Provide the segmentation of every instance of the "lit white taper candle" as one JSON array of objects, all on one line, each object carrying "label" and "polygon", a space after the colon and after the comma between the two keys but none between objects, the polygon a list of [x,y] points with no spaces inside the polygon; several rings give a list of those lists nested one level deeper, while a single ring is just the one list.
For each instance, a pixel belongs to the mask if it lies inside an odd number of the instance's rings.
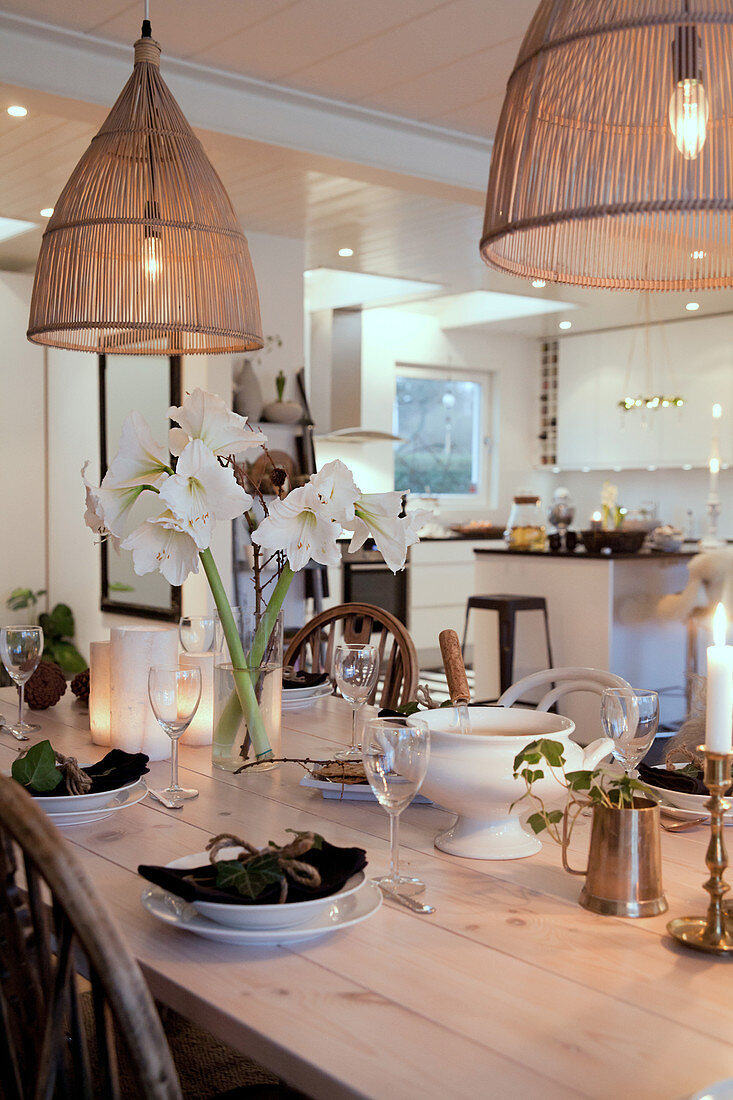
[{"label": "lit white taper candle", "polygon": [[725,609],[722,603],[718,603],[713,619],[713,645],[707,649],[707,700],[706,723],[706,750],[718,753],[731,753],[733,730],[733,646],[725,645],[727,624]]}]

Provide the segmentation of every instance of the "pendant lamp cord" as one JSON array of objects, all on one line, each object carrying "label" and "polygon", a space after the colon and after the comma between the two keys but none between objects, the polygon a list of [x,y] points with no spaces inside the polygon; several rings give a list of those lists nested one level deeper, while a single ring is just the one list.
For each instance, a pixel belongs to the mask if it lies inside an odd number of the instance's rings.
[{"label": "pendant lamp cord", "polygon": [[151,23],[149,17],[149,0],[144,0],[144,18],[142,28],[141,37],[152,37]]}]

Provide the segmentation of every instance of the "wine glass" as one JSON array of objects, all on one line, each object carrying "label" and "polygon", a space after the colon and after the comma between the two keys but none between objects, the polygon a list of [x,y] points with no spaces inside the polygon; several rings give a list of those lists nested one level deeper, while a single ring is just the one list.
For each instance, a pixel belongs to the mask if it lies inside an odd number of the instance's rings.
[{"label": "wine glass", "polygon": [[197,797],[199,792],[194,789],[184,789],[178,783],[178,740],[190,724],[197,710],[201,696],[202,680],[200,668],[173,668],[153,667],[149,670],[148,683],[148,695],[155,717],[172,742],[170,787],[152,792],[178,803],[182,800]]},{"label": "wine glass", "polygon": [[628,688],[606,688],[603,693],[601,703],[601,719],[605,734],[614,742],[612,752],[614,757],[624,768],[627,774],[631,774],[651,746],[657,731],[659,719],[659,699],[657,691]]},{"label": "wine glass", "polygon": [[215,620],[213,616],[207,617],[199,617],[183,616],[179,622],[179,636],[181,644],[186,652],[199,654],[212,650],[214,646]]},{"label": "wine glass", "polygon": [[8,673],[19,688],[19,707],[17,723],[5,726],[17,740],[28,740],[28,734],[39,731],[41,727],[37,724],[24,723],[24,688],[25,684],[37,667],[43,652],[44,639],[42,627],[36,626],[7,626],[0,628],[0,657]]},{"label": "wine glass", "polygon": [[334,676],[342,696],[352,705],[352,739],[349,748],[337,751],[334,755],[336,759],[344,761],[353,760],[361,760],[361,747],[357,740],[357,713],[367,701],[377,682],[379,670],[379,656],[377,648],[373,644],[363,643],[353,644],[341,643],[336,650],[334,660]]},{"label": "wine glass", "polygon": [[424,889],[424,883],[418,878],[401,875],[399,869],[399,815],[419,791],[427,772],[430,746],[428,725],[422,720],[412,716],[395,718],[389,717],[372,719],[365,723],[362,756],[366,777],[378,801],[387,811],[390,817],[390,874],[373,880],[378,884],[398,893],[415,895]]}]

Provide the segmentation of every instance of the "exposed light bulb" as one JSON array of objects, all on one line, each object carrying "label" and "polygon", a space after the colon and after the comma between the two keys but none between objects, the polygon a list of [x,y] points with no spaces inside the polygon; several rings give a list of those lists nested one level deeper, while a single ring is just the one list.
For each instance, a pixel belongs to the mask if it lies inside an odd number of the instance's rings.
[{"label": "exposed light bulb", "polygon": [[152,281],[155,281],[160,273],[161,268],[160,249],[160,244],[159,239],[155,236],[151,235],[144,238],[143,247],[143,264],[146,277]]},{"label": "exposed light bulb", "polygon": [[677,148],[686,160],[696,159],[703,147],[706,140],[709,115],[709,107],[706,93],[701,81],[691,78],[685,78],[676,84],[671,97],[669,107],[669,121]]}]

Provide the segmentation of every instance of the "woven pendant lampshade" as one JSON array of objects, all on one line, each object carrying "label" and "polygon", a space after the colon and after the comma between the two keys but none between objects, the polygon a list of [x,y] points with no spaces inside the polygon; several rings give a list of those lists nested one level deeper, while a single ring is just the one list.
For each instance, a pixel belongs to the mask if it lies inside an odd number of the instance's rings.
[{"label": "woven pendant lampshade", "polygon": [[263,347],[258,297],[247,242],[222,183],[159,73],[160,46],[151,38],[147,21],[136,45],[134,70],[108,117],[75,168],[58,201],[44,234],[35,275],[28,333],[30,341],[75,350],[124,354],[183,354],[236,352]]},{"label": "woven pendant lampshade", "polygon": [[733,0],[542,0],[523,42],[509,82],[493,149],[481,252],[487,264],[519,276],[593,287],[660,290],[707,289],[733,286]]}]

